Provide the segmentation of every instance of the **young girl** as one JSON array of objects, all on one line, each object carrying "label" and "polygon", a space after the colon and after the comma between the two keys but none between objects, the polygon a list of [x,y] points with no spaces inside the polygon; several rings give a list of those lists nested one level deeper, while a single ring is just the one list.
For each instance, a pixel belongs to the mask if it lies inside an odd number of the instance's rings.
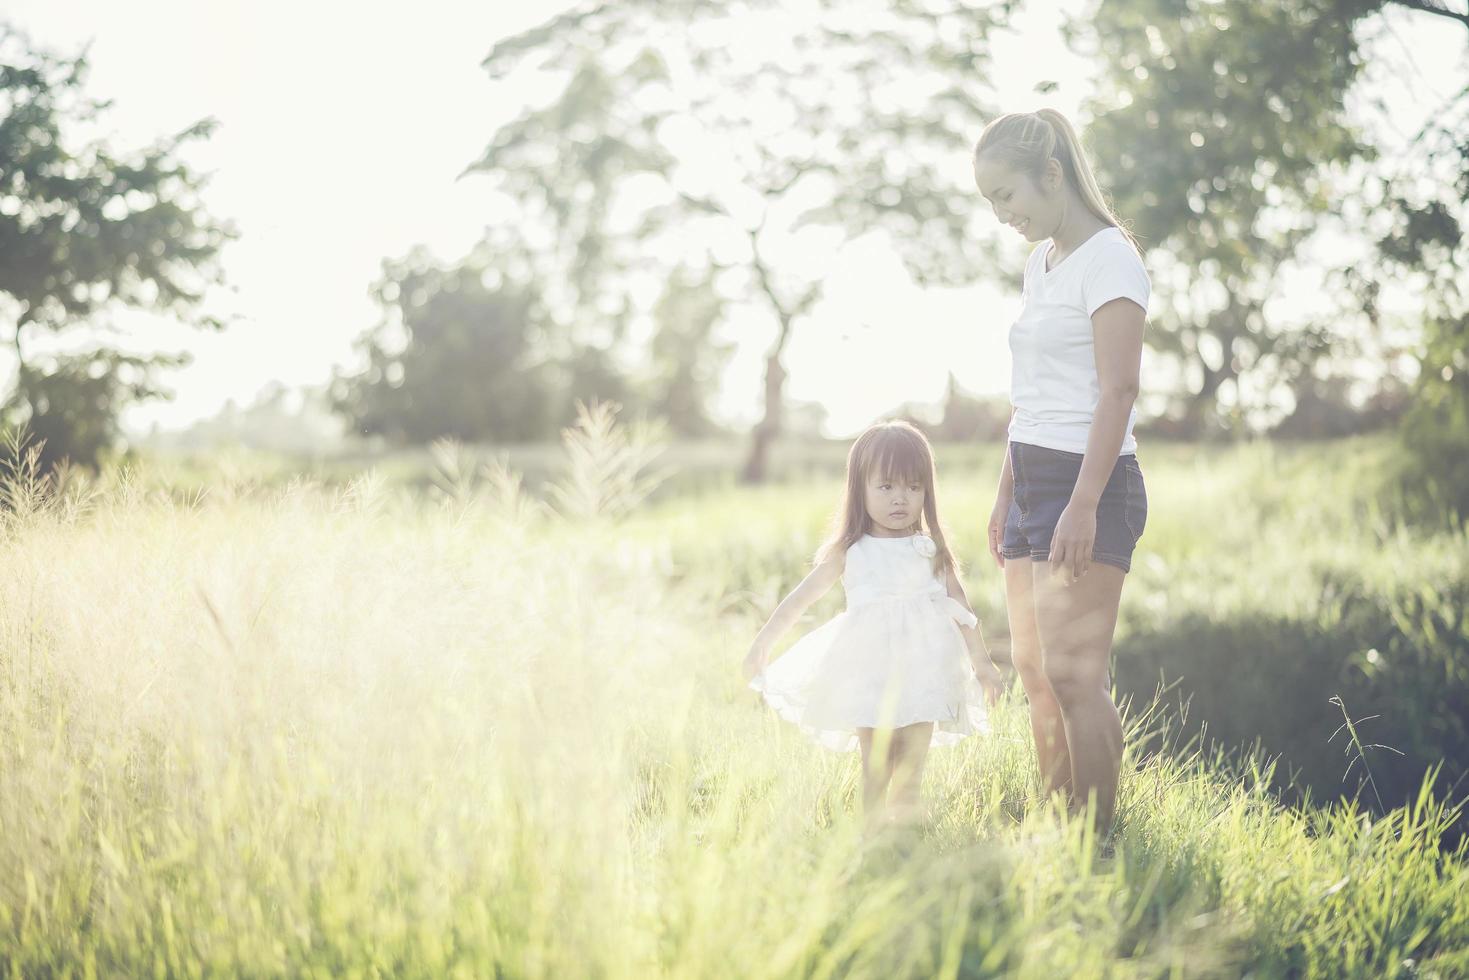
[{"label": "young girl", "polygon": [[[923,766],[929,745],[954,742],[985,727],[985,703],[997,700],[1002,680],[983,647],[976,617],[969,607],[937,513],[934,464],[929,442],[914,426],[898,421],[873,425],[856,440],[848,455],[845,497],[833,535],[817,554],[815,567],[781,603],[758,634],[745,661],[745,675],[771,706],[827,748],[845,752],[860,745],[864,766],[863,805],[869,819],[904,817],[916,810]],[[839,578],[843,581],[848,609],[797,642],[786,654],[767,667],[771,646]]]}]

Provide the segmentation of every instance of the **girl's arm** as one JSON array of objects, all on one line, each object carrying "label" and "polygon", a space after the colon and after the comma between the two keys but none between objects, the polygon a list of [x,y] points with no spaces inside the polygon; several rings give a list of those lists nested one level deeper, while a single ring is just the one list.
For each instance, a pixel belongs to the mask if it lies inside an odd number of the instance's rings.
[{"label": "girl's arm", "polygon": [[1096,512],[1103,490],[1115,466],[1125,436],[1128,419],[1140,387],[1139,375],[1146,312],[1134,301],[1122,297],[1103,304],[1093,315],[1094,353],[1099,385],[1099,396],[1077,484],[1054,533],[1049,562],[1051,571],[1068,570],[1074,580],[1086,572],[1090,564],[1095,537]]},{"label": "girl's arm", "polygon": [[[978,622],[973,628],[960,626],[961,633],[965,639],[974,673],[984,689],[988,701],[992,704],[997,701],[1003,688],[1003,679],[989,656]],[[973,612],[962,584],[952,569],[947,574],[947,594],[972,614]]]},{"label": "girl's arm", "polygon": [[819,599],[839,580],[844,569],[844,556],[833,556],[819,563],[779,604],[753,642],[744,664],[745,677],[749,680],[763,671],[768,661],[770,650],[783,634]]}]

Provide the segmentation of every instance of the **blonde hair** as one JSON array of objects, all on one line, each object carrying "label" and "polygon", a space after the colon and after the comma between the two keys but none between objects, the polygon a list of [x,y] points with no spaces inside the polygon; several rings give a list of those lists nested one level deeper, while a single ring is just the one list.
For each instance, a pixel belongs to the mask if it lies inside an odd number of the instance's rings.
[{"label": "blonde hair", "polygon": [[974,158],[992,157],[1039,182],[1051,157],[1058,160],[1065,180],[1076,189],[1087,208],[1101,220],[1119,230],[1136,251],[1143,252],[1136,239],[1110,206],[1097,181],[1078,135],[1064,115],[1053,109],[1045,108],[1032,113],[1010,113],[992,120],[984,129],[975,147]]},{"label": "blonde hair", "polygon": [[936,468],[930,443],[920,430],[902,419],[873,424],[855,440],[848,454],[844,499],[833,520],[833,531],[816,556],[817,563],[845,554],[847,549],[872,528],[865,504],[867,478],[874,472],[897,481],[910,481],[922,484],[925,492],[921,516],[915,523],[915,531],[925,531],[937,546],[932,565],[935,572],[958,572],[957,562],[947,546],[943,527],[938,518],[936,496]]}]

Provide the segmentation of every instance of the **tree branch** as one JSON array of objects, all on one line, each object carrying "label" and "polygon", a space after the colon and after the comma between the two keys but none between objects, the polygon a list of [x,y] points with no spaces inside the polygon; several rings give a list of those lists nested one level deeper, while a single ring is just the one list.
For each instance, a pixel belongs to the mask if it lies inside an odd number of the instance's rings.
[{"label": "tree branch", "polygon": [[[760,288],[771,302],[780,324],[780,329],[777,340],[772,349],[771,356],[777,357],[781,354],[788,339],[795,316],[792,312],[787,310],[776,294],[767,266],[759,257],[758,252],[754,252],[752,262]],[[754,244],[752,234],[752,249]]]},{"label": "tree branch", "polygon": [[717,204],[710,198],[696,196],[684,191],[679,191],[679,196],[686,204],[695,209],[717,216],[730,217],[727,210]]},{"label": "tree branch", "polygon": [[16,322],[15,329],[14,345],[18,363],[18,376],[24,376],[26,365],[22,344],[22,331],[33,319],[33,308],[29,301],[22,301],[24,307]]},{"label": "tree branch", "polygon": [[1389,3],[1409,9],[1444,17],[1458,21],[1469,29],[1469,12],[1458,12],[1441,5],[1434,0],[1388,0]]},{"label": "tree branch", "polygon": [[808,312],[823,293],[823,283],[819,280],[811,286],[797,304],[792,313],[792,318],[798,317]]}]

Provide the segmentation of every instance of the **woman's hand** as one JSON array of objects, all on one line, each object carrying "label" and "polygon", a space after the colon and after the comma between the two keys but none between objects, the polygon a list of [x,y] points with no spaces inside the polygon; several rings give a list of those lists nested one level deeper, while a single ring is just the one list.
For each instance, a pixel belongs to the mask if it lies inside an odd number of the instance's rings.
[{"label": "woman's hand", "polygon": [[997,566],[1003,569],[1004,565],[1004,559],[1001,552],[1005,528],[1013,499],[1012,495],[1000,494],[997,498],[989,520],[987,537],[989,551]]},{"label": "woman's hand", "polygon": [[1059,573],[1066,575],[1070,581],[1078,580],[1087,572],[1092,561],[1096,532],[1096,504],[1088,505],[1073,499],[1064,510],[1056,525],[1050,547],[1049,570],[1053,576]]},{"label": "woman's hand", "polygon": [[770,645],[758,637],[751,647],[743,663],[743,673],[747,684],[765,670],[769,659]]}]

